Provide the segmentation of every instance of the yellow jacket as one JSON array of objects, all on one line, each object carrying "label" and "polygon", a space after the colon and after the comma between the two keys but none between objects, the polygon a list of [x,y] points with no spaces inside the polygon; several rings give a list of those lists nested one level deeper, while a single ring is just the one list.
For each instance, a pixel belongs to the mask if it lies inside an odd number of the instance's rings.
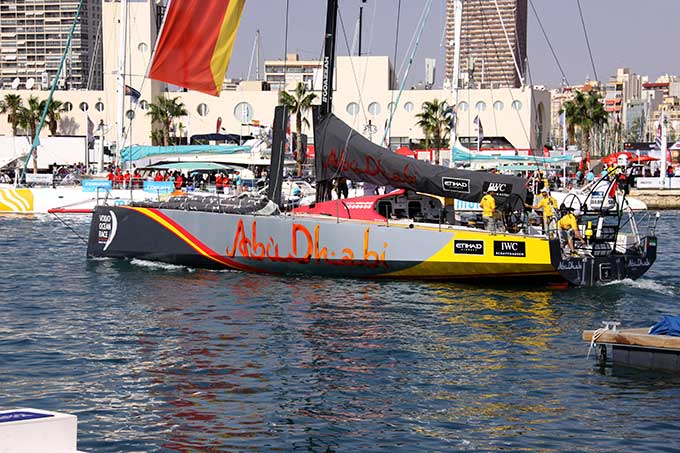
[{"label": "yellow jacket", "polygon": [[493,217],[496,207],[496,203],[494,197],[489,194],[485,194],[480,203],[481,208],[482,206],[483,212],[483,216],[488,217]]},{"label": "yellow jacket", "polygon": [[557,209],[557,202],[555,198],[549,195],[547,197],[543,197],[537,206],[537,209],[543,209],[543,217],[549,217],[553,215],[553,209]]},{"label": "yellow jacket", "polygon": [[561,218],[558,222],[558,226],[560,229],[567,230],[571,229],[575,231],[578,229],[576,218],[573,213],[568,213]]}]

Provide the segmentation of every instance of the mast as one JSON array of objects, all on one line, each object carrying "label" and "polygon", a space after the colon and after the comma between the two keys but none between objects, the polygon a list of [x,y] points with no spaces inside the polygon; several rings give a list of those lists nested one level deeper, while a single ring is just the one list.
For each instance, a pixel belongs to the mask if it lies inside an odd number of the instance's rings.
[{"label": "mast", "polygon": [[332,112],[332,108],[333,82],[333,78],[335,62],[335,46],[337,23],[337,18],[338,0],[328,0],[327,5],[327,11],[323,68],[323,76],[320,113],[322,117]]},{"label": "mast", "polygon": [[460,66],[460,41],[461,37],[463,0],[454,0],[454,22],[455,26],[454,35],[454,57],[452,79],[452,122],[450,136],[450,141],[451,157],[449,163],[450,168],[455,167],[454,151],[457,138],[456,130],[457,124],[457,112]]},{"label": "mast", "polygon": [[[362,39],[363,17],[363,6],[360,6],[359,11],[359,23],[358,44],[358,56],[362,56]],[[366,3],[366,0],[362,0],[362,5]]]},{"label": "mast", "polygon": [[[40,134],[45,122],[49,107],[52,101],[54,92],[55,91],[64,66],[69,51],[76,26],[79,22],[84,0],[80,0],[67,40],[66,47],[62,55],[59,66],[53,80],[50,91],[33,139],[30,151],[26,157],[22,170],[20,180],[23,180],[26,176],[26,171],[30,158],[33,157],[33,173],[37,174],[37,149],[40,144]],[[15,184],[17,183],[16,179]]]},{"label": "mast", "polygon": [[125,68],[126,60],[127,26],[127,4],[128,0],[121,0],[120,15],[120,26],[119,45],[118,49],[119,55],[119,62],[117,80],[117,131],[116,160],[120,165],[124,138],[124,112],[125,90]]}]

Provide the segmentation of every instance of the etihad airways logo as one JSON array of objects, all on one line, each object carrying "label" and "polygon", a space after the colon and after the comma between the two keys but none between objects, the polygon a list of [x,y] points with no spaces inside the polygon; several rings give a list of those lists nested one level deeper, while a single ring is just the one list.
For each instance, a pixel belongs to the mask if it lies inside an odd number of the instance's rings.
[{"label": "etihad airways logo", "polygon": [[442,186],[443,190],[461,193],[470,193],[470,180],[468,179],[447,177],[442,177]]},{"label": "etihad airways logo", "polygon": [[454,254],[479,255],[484,255],[484,242],[477,240],[454,240]]}]

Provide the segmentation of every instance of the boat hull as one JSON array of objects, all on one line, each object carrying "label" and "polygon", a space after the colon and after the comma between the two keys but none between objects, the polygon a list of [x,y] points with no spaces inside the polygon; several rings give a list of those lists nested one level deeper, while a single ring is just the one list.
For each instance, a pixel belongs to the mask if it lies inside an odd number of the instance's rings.
[{"label": "boat hull", "polygon": [[481,230],[461,227],[444,228],[347,221],[338,222],[335,218],[292,216],[259,216],[133,207],[102,207],[95,208],[88,243],[88,256],[150,260],[202,268],[227,269],[276,274],[308,274],[338,277],[416,279],[534,278],[541,276],[540,282],[561,279],[553,266],[549,241],[541,237],[491,233]]}]

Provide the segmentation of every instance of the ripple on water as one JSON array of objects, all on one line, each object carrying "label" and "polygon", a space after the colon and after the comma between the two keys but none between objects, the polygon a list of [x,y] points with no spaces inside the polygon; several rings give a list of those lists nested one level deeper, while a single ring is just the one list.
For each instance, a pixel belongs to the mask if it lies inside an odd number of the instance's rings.
[{"label": "ripple on water", "polygon": [[[5,408],[25,406],[73,412],[79,416],[79,449],[86,451],[213,451],[278,450],[344,451],[352,449],[446,451],[538,450],[565,451],[679,450],[673,401],[680,396],[678,376],[627,370],[586,360],[587,345],[580,338],[582,329],[598,327],[601,320],[621,320],[626,325],[648,325],[678,308],[680,280],[673,269],[680,249],[673,240],[673,228],[659,223],[660,259],[645,278],[591,289],[496,288],[433,282],[380,282],[252,275],[239,272],[214,272],[142,261],[85,260],[85,246],[53,219],[0,219],[0,261],[5,278],[0,281],[0,404]],[[87,234],[88,220],[71,225],[83,236]]]}]

